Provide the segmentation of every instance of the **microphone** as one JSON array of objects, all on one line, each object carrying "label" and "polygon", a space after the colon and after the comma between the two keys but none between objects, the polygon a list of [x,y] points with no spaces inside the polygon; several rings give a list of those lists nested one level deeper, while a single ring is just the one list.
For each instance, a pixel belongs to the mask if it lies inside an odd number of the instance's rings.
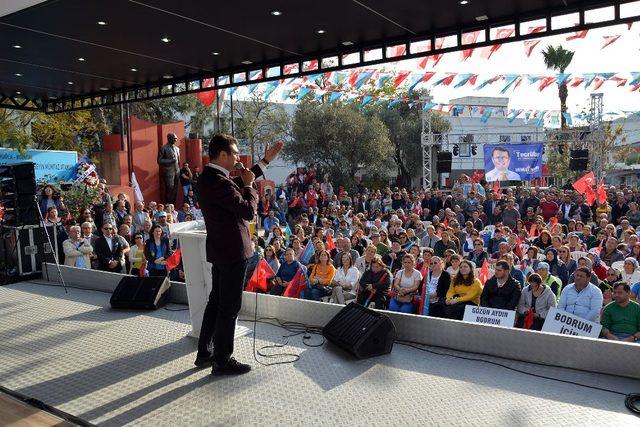
[{"label": "microphone", "polygon": [[234,169],[241,171],[246,169],[243,163],[241,162],[237,162],[234,167],[236,168]]}]

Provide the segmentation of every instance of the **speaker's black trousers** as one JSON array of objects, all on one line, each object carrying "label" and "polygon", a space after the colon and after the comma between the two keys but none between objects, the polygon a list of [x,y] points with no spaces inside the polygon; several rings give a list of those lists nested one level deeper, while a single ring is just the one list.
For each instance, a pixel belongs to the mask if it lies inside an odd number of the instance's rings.
[{"label": "speaker's black trousers", "polygon": [[200,332],[198,347],[198,356],[204,356],[209,354],[208,347],[212,339],[214,351],[213,356],[215,362],[220,365],[225,365],[233,353],[235,328],[237,317],[241,307],[243,289],[247,260],[228,263],[212,263],[212,289],[204,312],[202,326]]}]

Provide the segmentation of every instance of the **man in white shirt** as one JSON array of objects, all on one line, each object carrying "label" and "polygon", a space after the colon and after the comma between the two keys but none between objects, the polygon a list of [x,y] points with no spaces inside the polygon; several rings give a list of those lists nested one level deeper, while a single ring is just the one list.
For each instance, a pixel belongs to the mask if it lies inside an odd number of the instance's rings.
[{"label": "man in white shirt", "polygon": [[488,182],[498,181],[521,180],[521,178],[519,174],[508,169],[510,164],[510,152],[505,147],[495,147],[492,151],[491,157],[494,167],[495,168],[486,173],[485,178]]}]

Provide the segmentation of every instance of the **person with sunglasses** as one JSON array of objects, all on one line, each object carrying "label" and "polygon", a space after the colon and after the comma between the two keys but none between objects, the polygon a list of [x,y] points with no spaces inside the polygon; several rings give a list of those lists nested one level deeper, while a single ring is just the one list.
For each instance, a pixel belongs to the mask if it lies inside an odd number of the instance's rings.
[{"label": "person with sunglasses", "polygon": [[110,272],[122,273],[122,268],[123,247],[119,238],[115,232],[115,226],[110,223],[104,223],[101,228],[102,232],[102,236],[96,239],[94,250],[96,256],[98,260],[98,270]]}]

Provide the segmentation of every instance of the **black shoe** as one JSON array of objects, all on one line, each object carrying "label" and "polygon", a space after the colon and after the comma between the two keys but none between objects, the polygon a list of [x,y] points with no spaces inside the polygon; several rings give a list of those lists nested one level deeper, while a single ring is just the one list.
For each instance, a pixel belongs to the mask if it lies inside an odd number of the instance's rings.
[{"label": "black shoe", "polygon": [[213,366],[214,361],[212,356],[211,355],[203,356],[198,355],[194,363],[194,365],[198,368],[203,368]]},{"label": "black shoe", "polygon": [[217,363],[213,363],[212,375],[238,375],[247,373],[251,370],[251,366],[247,364],[239,363],[235,358],[230,358],[226,364],[222,366],[218,365]]}]

